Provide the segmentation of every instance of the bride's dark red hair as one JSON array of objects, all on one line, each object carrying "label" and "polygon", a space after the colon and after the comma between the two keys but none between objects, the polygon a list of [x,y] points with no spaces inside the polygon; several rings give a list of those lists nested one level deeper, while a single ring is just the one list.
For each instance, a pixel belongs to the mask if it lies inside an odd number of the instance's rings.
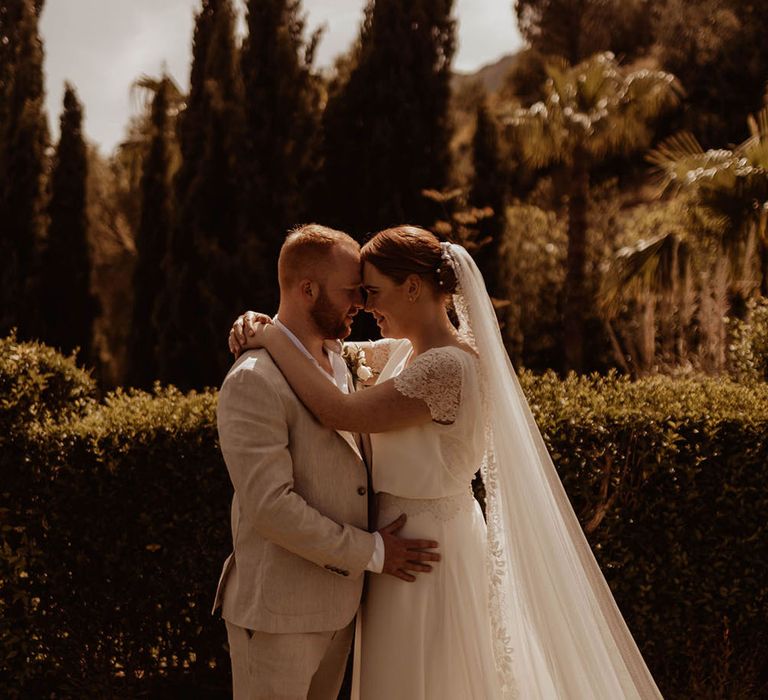
[{"label": "bride's dark red hair", "polygon": [[361,260],[370,264],[383,274],[401,285],[411,273],[418,275],[437,291],[451,293],[456,290],[456,278],[453,268],[444,262],[439,239],[430,232],[415,226],[399,226],[384,230],[374,235],[361,249]]}]

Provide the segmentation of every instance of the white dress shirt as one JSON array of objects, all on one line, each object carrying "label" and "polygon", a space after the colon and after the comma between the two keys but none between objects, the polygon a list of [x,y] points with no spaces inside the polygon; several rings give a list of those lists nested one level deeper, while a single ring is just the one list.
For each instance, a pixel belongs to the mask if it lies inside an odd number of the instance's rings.
[{"label": "white dress shirt", "polygon": [[[349,370],[341,354],[341,344],[338,340],[338,351],[331,350],[328,346],[324,346],[324,350],[329,360],[334,375],[329,374],[311,354],[291,330],[275,316],[273,320],[275,325],[282,330],[299,350],[314,363],[317,368],[344,393],[349,393]],[[383,539],[378,532],[374,532],[375,545],[373,553],[365,569],[375,573],[382,573],[385,554]]]}]

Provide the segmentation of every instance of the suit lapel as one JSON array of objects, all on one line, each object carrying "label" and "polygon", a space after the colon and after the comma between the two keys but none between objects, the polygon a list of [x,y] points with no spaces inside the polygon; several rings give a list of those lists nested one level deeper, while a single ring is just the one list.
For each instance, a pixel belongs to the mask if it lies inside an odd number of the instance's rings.
[{"label": "suit lapel", "polygon": [[[355,436],[352,432],[343,430],[335,430],[353,450],[360,459],[365,463],[365,460]],[[354,381],[351,372],[347,371],[347,384],[349,393],[355,393],[355,388]]]},{"label": "suit lapel", "polygon": [[363,456],[355,440],[354,436],[351,432],[340,430],[336,430],[336,431],[352,449],[360,459],[364,461]]},{"label": "suit lapel", "polygon": [[[354,434],[348,431],[340,430],[335,430],[339,435],[350,447],[363,462],[365,461]],[[327,352],[335,354],[339,359],[338,361],[343,362],[343,345],[341,341],[328,339],[323,342]],[[345,367],[346,371],[348,392],[353,393],[355,389],[353,378],[349,369]],[[335,371],[332,359],[332,370]]]}]

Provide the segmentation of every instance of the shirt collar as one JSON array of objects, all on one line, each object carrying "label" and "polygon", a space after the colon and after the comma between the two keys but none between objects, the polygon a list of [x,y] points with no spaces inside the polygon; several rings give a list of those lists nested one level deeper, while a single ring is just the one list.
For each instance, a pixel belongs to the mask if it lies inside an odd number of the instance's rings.
[{"label": "shirt collar", "polygon": [[296,347],[315,364],[319,364],[315,358],[311,354],[304,345],[292,331],[280,321],[277,315],[273,319],[274,324],[286,334]]},{"label": "shirt collar", "polygon": [[[346,364],[341,356],[343,345],[340,340],[326,339],[323,343],[325,350],[329,353],[329,357],[333,371],[333,375],[332,379],[344,392],[348,391],[347,372]],[[274,324],[284,332],[298,349],[307,357],[322,371],[324,375],[331,377],[327,373],[299,339],[289,328],[282,323],[276,315],[273,319]]]},{"label": "shirt collar", "polygon": [[[316,360],[298,338],[286,325],[282,323],[277,315],[273,317],[274,324],[281,329],[304,354],[315,362]],[[323,343],[324,348],[330,352],[341,355],[343,348],[343,342],[337,339],[325,339]]]}]

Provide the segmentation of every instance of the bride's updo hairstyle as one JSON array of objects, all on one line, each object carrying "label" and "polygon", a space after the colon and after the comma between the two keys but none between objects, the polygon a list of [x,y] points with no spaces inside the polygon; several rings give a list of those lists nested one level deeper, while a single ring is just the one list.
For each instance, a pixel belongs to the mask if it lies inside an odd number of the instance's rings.
[{"label": "bride's updo hairstyle", "polygon": [[398,226],[378,232],[361,249],[361,260],[370,264],[386,276],[401,284],[412,274],[418,275],[437,293],[453,294],[456,290],[457,280],[453,266],[444,255],[439,239],[430,232],[415,226]]}]

